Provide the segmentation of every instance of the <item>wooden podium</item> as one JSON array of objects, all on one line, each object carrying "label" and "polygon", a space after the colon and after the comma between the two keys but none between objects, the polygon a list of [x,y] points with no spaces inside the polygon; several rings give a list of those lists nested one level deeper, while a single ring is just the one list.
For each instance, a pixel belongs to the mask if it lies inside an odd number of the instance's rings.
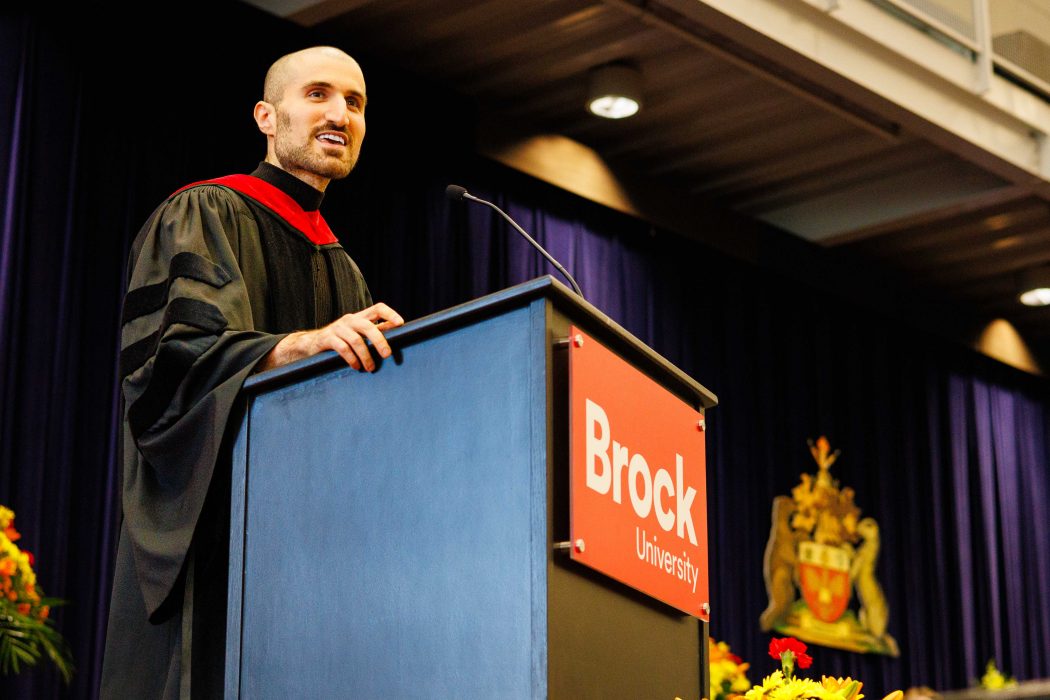
[{"label": "wooden podium", "polygon": [[332,352],[248,380],[246,412],[234,447],[226,679],[226,698],[602,698],[699,698],[706,678],[706,624],[571,561],[555,544],[568,539],[566,360],[557,343],[573,323],[688,403],[702,409],[716,404],[713,395],[552,278],[544,277],[410,323],[387,334],[395,353],[372,374],[353,371]]}]

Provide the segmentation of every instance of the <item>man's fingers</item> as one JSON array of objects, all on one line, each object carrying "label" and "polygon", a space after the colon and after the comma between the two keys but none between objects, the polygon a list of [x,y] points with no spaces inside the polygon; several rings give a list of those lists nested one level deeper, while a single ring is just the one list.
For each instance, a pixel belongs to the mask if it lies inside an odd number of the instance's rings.
[{"label": "man's fingers", "polygon": [[370,321],[382,320],[389,323],[394,327],[403,325],[404,321],[402,317],[385,303],[379,302],[358,313],[363,315]]},{"label": "man's fingers", "polygon": [[377,303],[357,313],[347,314],[323,329],[328,338],[322,342],[324,346],[338,352],[351,367],[371,372],[375,370],[375,360],[365,342],[369,340],[381,357],[391,357],[392,350],[382,331],[404,325],[404,319],[384,303]]},{"label": "man's fingers", "polygon": [[[389,357],[391,353],[390,345],[382,333],[380,325],[375,324],[360,314],[353,314],[344,317],[340,325],[347,334],[356,334],[367,338],[372,344],[382,357]],[[390,327],[394,327],[396,323],[389,321],[383,321]]]},{"label": "man's fingers", "polygon": [[368,322],[366,326],[359,331],[368,338],[379,353],[381,357],[389,357],[392,352],[388,342],[383,335],[378,326]]},{"label": "man's fingers", "polygon": [[361,369],[361,362],[351,348],[350,345],[337,336],[334,336],[330,345],[332,350],[336,351],[347,363],[353,369]]},{"label": "man's fingers", "polygon": [[350,331],[351,337],[343,337],[343,340],[348,343],[354,354],[359,358],[364,369],[370,372],[374,371],[375,367],[374,360],[364,340],[361,335],[351,329]]}]

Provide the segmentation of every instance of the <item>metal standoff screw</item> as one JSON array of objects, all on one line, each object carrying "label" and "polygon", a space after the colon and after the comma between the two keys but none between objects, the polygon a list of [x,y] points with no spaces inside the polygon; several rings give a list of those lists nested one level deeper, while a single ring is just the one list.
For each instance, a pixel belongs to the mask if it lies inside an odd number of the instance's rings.
[{"label": "metal standoff screw", "polygon": [[698,422],[698,427],[701,431],[706,432],[706,421],[704,417],[701,417]]},{"label": "metal standoff screw", "polygon": [[704,602],[701,606],[701,609],[704,614],[710,614],[710,606],[708,602]]},{"label": "metal standoff screw", "polygon": [[575,347],[582,347],[584,343],[583,335],[577,334],[573,336],[573,343]]},{"label": "metal standoff screw", "polygon": [[574,541],[574,546],[577,553],[583,553],[585,550],[585,542],[583,538],[579,538]]}]

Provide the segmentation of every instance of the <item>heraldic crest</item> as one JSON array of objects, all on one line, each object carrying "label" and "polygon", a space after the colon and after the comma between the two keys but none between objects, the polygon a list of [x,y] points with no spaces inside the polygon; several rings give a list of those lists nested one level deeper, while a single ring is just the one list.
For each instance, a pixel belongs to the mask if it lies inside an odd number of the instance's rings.
[{"label": "heraldic crest", "polygon": [[[887,632],[889,609],[881,586],[875,576],[880,540],[878,523],[871,517],[860,518],[860,509],[855,505],[853,488],[840,488],[829,469],[841,453],[838,449],[832,453],[827,439],[822,436],[815,442],[809,441],[810,450],[819,468],[817,475],[801,474],[801,483],[792,489],[791,496],[778,496],[773,501],[771,530],[764,557],[764,575],[770,603],[759,619],[763,631],[774,630],[816,644],[852,651],[899,655],[896,641]],[[858,608],[856,612],[850,606],[853,591],[857,594]]]}]

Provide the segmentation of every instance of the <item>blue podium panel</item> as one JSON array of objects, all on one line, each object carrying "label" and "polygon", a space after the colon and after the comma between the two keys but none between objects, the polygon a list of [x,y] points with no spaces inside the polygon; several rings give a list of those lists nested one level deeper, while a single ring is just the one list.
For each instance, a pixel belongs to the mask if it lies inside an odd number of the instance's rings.
[{"label": "blue podium panel", "polygon": [[[407,341],[373,375],[342,368],[256,395],[251,400],[234,461],[233,533],[243,524],[243,545],[231,547],[231,564],[244,566],[239,597],[231,585],[231,606],[239,606],[240,647],[228,658],[227,693],[249,698],[521,698],[546,696],[547,545],[546,530],[546,348],[543,299],[446,333]],[[237,632],[236,608],[231,608],[231,630]]]}]

